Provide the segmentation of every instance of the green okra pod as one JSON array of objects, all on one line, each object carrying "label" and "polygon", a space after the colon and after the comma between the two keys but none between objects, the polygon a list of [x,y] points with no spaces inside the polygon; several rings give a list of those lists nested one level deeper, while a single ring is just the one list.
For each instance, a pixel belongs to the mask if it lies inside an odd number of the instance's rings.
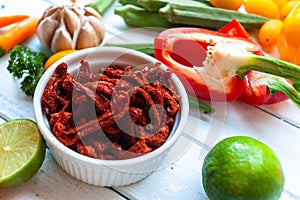
[{"label": "green okra pod", "polygon": [[138,5],[137,1],[139,0],[119,0],[119,1],[122,5],[126,5],[129,4],[138,6]]},{"label": "green okra pod", "polygon": [[200,2],[202,4],[207,6],[211,6],[211,4],[206,0],[137,0],[137,5],[138,5],[144,8],[148,11],[154,12],[158,12],[160,8],[164,7],[165,6],[169,3],[177,3],[179,2],[183,4],[192,4]]},{"label": "green okra pod", "polygon": [[138,4],[139,5],[146,9],[147,11],[158,12],[160,8],[164,7],[168,2],[173,1],[174,0],[137,0]]},{"label": "green okra pod", "polygon": [[188,95],[188,97],[189,103],[192,108],[197,108],[207,113],[214,113],[215,111],[215,109],[204,103],[195,98],[190,95]]},{"label": "green okra pod", "polygon": [[162,17],[159,13],[155,12],[149,12],[144,9],[144,8],[137,6],[129,4],[125,4],[127,5],[115,7],[115,14],[116,14],[122,17],[127,25],[131,26],[140,27],[154,27],[167,28],[174,27],[174,25],[169,22],[166,18]]},{"label": "green okra pod", "polygon": [[159,10],[159,13],[163,16],[168,19],[170,23],[177,24],[182,24],[200,27],[213,29],[217,30],[231,21],[235,19],[240,23],[247,29],[260,28],[265,22],[270,19],[253,14],[249,14],[243,13],[237,11],[229,10],[207,6],[206,3],[200,2],[196,2],[189,4],[178,2],[173,2],[168,4]]},{"label": "green okra pod", "polygon": [[114,0],[92,0],[91,2],[86,5],[86,6],[94,8],[100,15],[103,15],[109,7],[113,4]]},{"label": "green okra pod", "polygon": [[154,48],[153,43],[107,43],[105,44],[104,45],[104,46],[108,46],[121,47],[127,48],[142,52],[143,53],[150,55],[150,56],[154,56]]}]

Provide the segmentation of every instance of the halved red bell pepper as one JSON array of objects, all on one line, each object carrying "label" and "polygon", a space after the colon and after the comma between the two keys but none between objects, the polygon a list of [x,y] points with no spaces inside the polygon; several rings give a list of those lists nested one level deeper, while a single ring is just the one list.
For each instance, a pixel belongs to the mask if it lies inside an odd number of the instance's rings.
[{"label": "halved red bell pepper", "polygon": [[[238,99],[250,105],[256,106],[264,104],[271,104],[280,102],[289,99],[284,93],[280,91],[276,91],[270,92],[270,88],[266,85],[266,81],[262,81],[268,76],[260,72],[251,70],[245,75],[246,85],[243,93]],[[246,38],[246,39],[254,41],[249,34],[245,29],[238,21],[234,19],[229,23],[222,27],[219,32],[234,36]],[[263,51],[259,51],[255,53],[258,55],[264,55]]]},{"label": "halved red bell pepper", "polygon": [[[154,54],[156,58],[172,68],[175,72],[185,84],[188,93],[194,95],[199,99],[211,100],[219,102],[235,100],[241,96],[245,88],[245,80],[241,79],[237,76],[234,75],[227,78],[224,78],[214,81],[214,77],[211,76],[205,77],[205,74],[201,75],[196,71],[194,66],[201,66],[207,55],[207,47],[215,44],[219,41],[226,40],[230,40],[236,43],[243,43],[250,52],[260,51],[260,47],[254,43],[250,43],[247,39],[237,37],[201,28],[171,28],[160,33],[159,37],[154,39]],[[218,71],[214,72],[218,74]]]},{"label": "halved red bell pepper", "polygon": [[[296,82],[300,82],[300,68],[290,63],[264,56],[258,55],[261,50],[260,46],[251,39],[243,37],[239,37],[215,31],[199,28],[171,28],[160,33],[158,37],[154,39],[154,53],[155,57],[168,66],[171,67],[183,82],[186,87],[187,92],[195,96],[199,99],[204,99],[214,101],[231,101],[239,98],[243,94],[246,87],[246,78],[243,76],[251,70],[255,70],[289,79]],[[297,92],[292,86],[294,92],[288,92],[293,94],[295,102],[298,102],[298,97],[294,97]],[[269,79],[265,82],[271,83]]]}]

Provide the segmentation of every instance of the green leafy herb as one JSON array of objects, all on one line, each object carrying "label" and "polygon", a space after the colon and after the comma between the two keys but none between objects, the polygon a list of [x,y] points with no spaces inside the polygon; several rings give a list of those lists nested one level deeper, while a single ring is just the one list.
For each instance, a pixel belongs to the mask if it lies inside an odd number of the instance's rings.
[{"label": "green leafy herb", "polygon": [[9,59],[7,69],[13,76],[14,77],[21,80],[21,84],[20,88],[25,94],[29,96],[33,96],[37,84],[40,78],[43,74],[45,70],[44,67],[45,62],[47,61],[48,57],[47,55],[41,52],[35,52],[33,51],[29,48],[21,45],[17,45],[11,50]]}]

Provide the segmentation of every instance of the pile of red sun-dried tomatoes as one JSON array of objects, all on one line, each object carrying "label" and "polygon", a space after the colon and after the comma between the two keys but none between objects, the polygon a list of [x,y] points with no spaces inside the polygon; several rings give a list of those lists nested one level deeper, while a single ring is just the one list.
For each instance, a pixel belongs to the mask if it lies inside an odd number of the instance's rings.
[{"label": "pile of red sun-dried tomatoes", "polygon": [[61,143],[79,153],[90,157],[102,159],[123,159],[132,158],[152,151],[160,147],[167,139],[174,125],[176,114],[180,109],[180,97],[175,91],[171,78],[172,72],[169,70],[162,70],[159,63],[151,64],[141,67],[123,66],[115,66],[99,67],[98,72],[93,73],[87,61],[81,60],[78,72],[75,77],[67,71],[68,67],[66,63],[61,63],[56,69],[46,85],[42,98],[42,105],[46,112],[52,132]]}]

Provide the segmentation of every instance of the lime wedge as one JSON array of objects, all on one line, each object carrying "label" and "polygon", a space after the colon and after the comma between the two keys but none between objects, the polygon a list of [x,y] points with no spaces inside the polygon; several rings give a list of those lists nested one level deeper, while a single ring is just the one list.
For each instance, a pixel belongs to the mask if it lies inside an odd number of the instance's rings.
[{"label": "lime wedge", "polygon": [[42,137],[39,131],[38,127],[34,121],[27,119],[16,119],[5,122],[7,123],[0,125],[0,188],[6,188],[15,187],[20,185],[24,183],[33,177],[37,172],[40,168],[45,158],[46,146],[45,142]]}]

